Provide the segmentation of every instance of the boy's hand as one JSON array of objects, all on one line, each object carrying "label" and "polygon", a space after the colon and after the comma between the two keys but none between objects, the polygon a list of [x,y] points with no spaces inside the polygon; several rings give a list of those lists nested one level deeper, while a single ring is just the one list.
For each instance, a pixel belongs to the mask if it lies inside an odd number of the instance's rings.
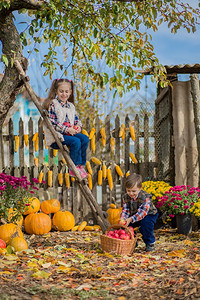
[{"label": "boy's hand", "polygon": [[132,222],[132,218],[130,217],[126,219],[126,223],[127,221],[126,226],[130,226],[128,225]]},{"label": "boy's hand", "polygon": [[119,222],[120,225],[126,225],[127,221],[124,219],[120,219]]}]

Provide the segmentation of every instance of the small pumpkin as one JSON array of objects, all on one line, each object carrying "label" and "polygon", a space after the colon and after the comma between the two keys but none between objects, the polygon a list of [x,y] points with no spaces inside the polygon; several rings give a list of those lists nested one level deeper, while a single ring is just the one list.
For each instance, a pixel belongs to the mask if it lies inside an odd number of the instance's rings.
[{"label": "small pumpkin", "polygon": [[53,225],[54,229],[58,230],[59,231],[67,231],[72,229],[75,225],[75,219],[72,213],[68,211],[59,211],[55,213],[53,217]]},{"label": "small pumpkin", "polygon": [[31,234],[42,235],[48,233],[51,229],[51,219],[47,214],[41,213],[31,213],[33,214],[29,214],[25,219],[24,224],[24,228],[26,232],[26,233]]},{"label": "small pumpkin", "polygon": [[59,200],[55,199],[49,199],[51,200],[46,200],[42,202],[41,203],[41,208],[42,212],[46,214],[55,213],[60,210],[60,204]]},{"label": "small pumpkin", "polygon": [[[15,209],[13,210],[12,206],[9,210],[8,215],[8,222],[11,222],[12,218],[17,214],[17,210]],[[17,219],[13,222],[11,223],[13,223],[20,226],[21,228],[23,224],[23,222],[24,220],[22,215],[20,214],[18,218],[19,219]]]},{"label": "small pumpkin", "polygon": [[16,235],[15,236],[23,237],[23,234],[20,228],[16,224],[12,223],[8,223],[8,224],[1,225],[0,228],[0,239],[1,239],[7,244],[9,243],[12,237],[12,236]]},{"label": "small pumpkin", "polygon": [[6,244],[4,240],[0,239],[0,250],[2,248],[6,248]]},{"label": "small pumpkin", "polygon": [[25,210],[24,215],[28,215],[29,214],[38,212],[40,209],[40,200],[38,198],[34,197],[33,197],[29,199],[29,204],[31,205],[27,206],[26,206]]},{"label": "small pumpkin", "polygon": [[28,249],[28,245],[25,239],[21,237],[15,237],[11,239],[9,243],[9,245],[13,247],[17,253],[18,250],[19,251],[25,250]]},{"label": "small pumpkin", "polygon": [[108,215],[107,219],[111,225],[115,224],[119,224],[118,223],[120,219],[120,217],[122,210],[121,206],[120,208],[117,208],[115,204],[111,203],[110,206],[110,207],[107,211]]}]

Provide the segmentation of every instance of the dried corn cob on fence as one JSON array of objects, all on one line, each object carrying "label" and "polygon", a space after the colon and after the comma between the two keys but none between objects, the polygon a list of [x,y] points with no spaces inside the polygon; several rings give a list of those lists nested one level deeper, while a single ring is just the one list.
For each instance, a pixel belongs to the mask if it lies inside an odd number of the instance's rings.
[{"label": "dried corn cob on fence", "polygon": [[[143,131],[139,132],[139,120],[138,116],[130,126],[128,118],[120,124],[118,116],[116,117],[114,130],[111,131],[111,123],[109,117],[106,117],[105,123],[97,126],[100,122],[97,117],[96,126],[85,126],[82,133],[87,135],[90,139],[90,145],[87,157],[87,162],[85,168],[90,175],[88,179],[90,190],[98,202],[103,211],[107,210],[111,202],[113,197],[118,205],[121,206],[121,195],[124,191],[124,181],[128,174],[135,172],[140,173],[145,178],[149,178],[155,173],[156,163],[151,161],[145,149],[149,149],[150,143],[143,145],[142,150],[140,144],[140,138],[148,140],[145,134],[152,139],[154,135],[152,132]],[[12,120],[10,120],[10,125],[7,129],[8,135],[0,137],[4,140],[7,147],[5,153],[2,153],[3,147],[0,150],[1,161],[0,166],[2,171],[12,175],[18,176],[25,175],[28,179],[37,178],[39,181],[38,187],[41,200],[55,198],[60,200],[62,208],[72,211],[76,220],[76,224],[81,224],[80,220],[86,220],[87,224],[84,230],[89,226],[97,223],[93,214],[87,202],[80,192],[79,187],[75,178],[70,176],[67,164],[60,151],[45,148],[45,144],[43,128],[40,125],[41,119],[38,123],[38,129],[34,129],[33,121],[30,118],[28,130],[25,135],[22,129],[14,136],[14,132]],[[23,120],[20,128],[26,127]],[[7,167],[6,159],[10,161],[10,165]],[[24,155],[28,151],[28,158]],[[140,156],[143,150],[144,155]],[[19,157],[18,164],[16,157]],[[8,158],[7,153],[11,153]]]}]

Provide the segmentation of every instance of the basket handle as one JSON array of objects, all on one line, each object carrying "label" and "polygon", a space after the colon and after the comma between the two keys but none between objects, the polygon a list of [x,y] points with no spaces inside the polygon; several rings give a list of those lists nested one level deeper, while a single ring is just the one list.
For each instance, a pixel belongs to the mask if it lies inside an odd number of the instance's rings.
[{"label": "basket handle", "polygon": [[127,230],[130,235],[132,240],[133,239],[135,238],[132,232],[128,227],[128,226],[123,225],[119,224],[114,224],[109,227],[107,229],[105,233],[106,235],[107,233],[110,229],[117,229],[121,228],[125,229],[126,232]]}]

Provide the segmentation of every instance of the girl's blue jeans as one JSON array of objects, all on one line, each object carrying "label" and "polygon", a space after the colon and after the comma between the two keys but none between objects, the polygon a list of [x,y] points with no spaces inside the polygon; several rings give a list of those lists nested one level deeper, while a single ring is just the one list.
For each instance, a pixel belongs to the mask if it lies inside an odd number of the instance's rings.
[{"label": "girl's blue jeans", "polygon": [[130,226],[134,228],[139,227],[139,229],[142,235],[142,238],[145,244],[147,245],[155,243],[154,226],[154,225],[156,222],[158,215],[158,213],[154,215],[150,215],[152,214],[146,216],[140,221],[134,223],[130,223],[129,227]]},{"label": "girl's blue jeans", "polygon": [[[70,156],[75,165],[84,165],[86,164],[87,150],[89,142],[89,138],[86,135],[79,133],[73,136],[63,135],[64,141],[63,140],[62,144],[68,146],[70,151]],[[55,149],[59,149],[59,148],[56,142],[55,142],[51,144],[51,148]]]}]

